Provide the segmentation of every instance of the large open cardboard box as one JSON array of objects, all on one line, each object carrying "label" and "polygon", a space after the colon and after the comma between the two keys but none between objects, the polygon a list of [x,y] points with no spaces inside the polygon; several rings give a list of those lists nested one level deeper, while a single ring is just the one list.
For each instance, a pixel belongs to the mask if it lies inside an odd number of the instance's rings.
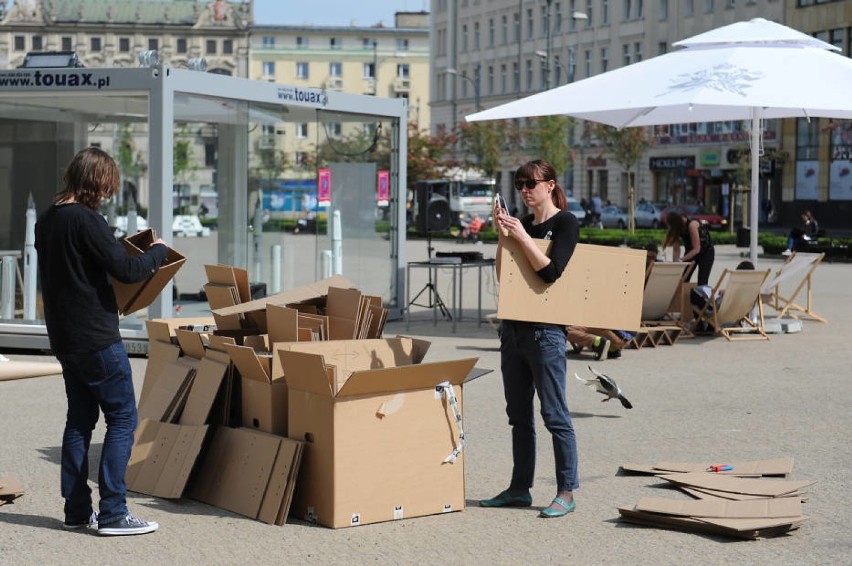
[{"label": "large open cardboard box", "polygon": [[[419,364],[423,350],[419,342],[405,337],[382,340],[333,341],[324,343],[295,343],[277,350],[289,389],[288,429],[290,438],[306,442],[302,469],[292,509],[294,516],[335,528],[462,510],[464,506],[464,474],[461,429],[444,383],[453,387],[459,416],[462,409],[462,383],[476,364],[477,358]],[[453,453],[459,454],[453,463],[446,462]]]}]

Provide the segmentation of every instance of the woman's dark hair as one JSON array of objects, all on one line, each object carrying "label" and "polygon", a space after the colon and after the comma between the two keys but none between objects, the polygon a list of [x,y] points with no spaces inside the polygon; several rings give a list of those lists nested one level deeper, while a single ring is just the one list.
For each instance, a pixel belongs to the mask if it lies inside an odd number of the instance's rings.
[{"label": "woman's dark hair", "polygon": [[663,248],[671,246],[678,241],[686,232],[687,222],[683,215],[677,212],[673,211],[667,214],[666,219],[667,231],[663,240]]},{"label": "woman's dark hair", "polygon": [[514,181],[521,179],[535,179],[555,182],[554,190],[551,193],[551,198],[555,206],[561,210],[567,209],[567,198],[563,189],[559,184],[557,180],[557,173],[553,165],[546,161],[541,159],[528,162],[518,168],[514,175]]},{"label": "woman's dark hair", "polygon": [[116,162],[103,150],[93,147],[89,147],[77,153],[66,168],[63,179],[65,183],[65,188],[54,197],[53,203],[58,204],[72,197],[78,202],[92,209],[97,209],[100,204],[101,199],[110,198],[118,191],[120,183],[120,173]]}]

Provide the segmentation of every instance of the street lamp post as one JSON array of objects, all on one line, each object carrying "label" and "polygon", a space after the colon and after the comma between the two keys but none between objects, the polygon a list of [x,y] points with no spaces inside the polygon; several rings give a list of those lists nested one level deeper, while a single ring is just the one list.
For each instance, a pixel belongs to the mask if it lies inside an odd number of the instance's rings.
[{"label": "street lamp post", "polygon": [[474,71],[474,78],[468,77],[467,75],[459,73],[458,69],[452,68],[447,68],[446,72],[464,79],[472,83],[474,90],[474,95],[475,111],[481,110],[480,97],[481,69],[481,64],[477,64]]}]

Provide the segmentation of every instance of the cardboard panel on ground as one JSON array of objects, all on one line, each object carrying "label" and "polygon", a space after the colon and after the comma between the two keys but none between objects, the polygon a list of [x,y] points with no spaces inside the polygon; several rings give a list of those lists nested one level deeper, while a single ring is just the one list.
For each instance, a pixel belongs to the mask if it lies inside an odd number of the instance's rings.
[{"label": "cardboard panel on ground", "polygon": [[23,485],[16,479],[12,477],[0,477],[0,506],[8,503],[12,503],[14,500],[23,495],[25,491]]},{"label": "cardboard panel on ground", "polygon": [[[127,315],[149,306],[156,298],[186,261],[186,258],[172,248],[168,248],[168,254],[165,260],[158,270],[150,277],[144,281],[130,284],[114,280],[113,287],[120,314]],[[122,240],[126,250],[133,256],[142,255],[156,239],[153,229],[147,229]]]},{"label": "cardboard panel on ground", "polygon": [[[500,283],[497,316],[502,319],[625,330],[637,330],[641,325],[641,314],[645,269],[646,251],[582,244],[578,244],[562,276],[552,284],[544,283],[531,267],[515,239],[507,237],[502,239]],[[552,242],[544,240],[534,240],[545,253]]]},{"label": "cardboard panel on ground", "polygon": [[[464,508],[464,483],[463,452],[453,464],[444,462],[460,445],[460,432],[451,406],[439,384],[452,384],[461,411],[463,381],[473,368],[477,358],[391,367],[399,346],[413,343],[402,339],[392,339],[389,356],[345,356],[344,342],[329,342],[329,356],[344,365],[332,366],[317,349],[318,343],[299,343],[278,351],[289,390],[289,436],[306,442],[303,466],[293,505],[294,516],[334,528],[351,526],[460,510]],[[302,346],[312,349],[314,353],[298,351]],[[350,348],[358,348],[359,341],[353,341]]]},{"label": "cardboard panel on ground", "polygon": [[0,361],[0,381],[21,379],[34,377],[38,377],[62,374],[62,366],[57,362],[44,362],[14,361],[10,360],[8,361]]}]

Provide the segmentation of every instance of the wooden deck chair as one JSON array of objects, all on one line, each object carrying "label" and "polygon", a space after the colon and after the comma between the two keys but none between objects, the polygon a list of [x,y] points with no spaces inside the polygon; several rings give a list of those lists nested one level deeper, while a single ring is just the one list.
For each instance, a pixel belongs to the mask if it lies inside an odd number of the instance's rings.
[{"label": "wooden deck chair", "polygon": [[[642,327],[648,331],[652,345],[665,344],[673,345],[680,336],[683,330],[680,320],[674,318],[671,307],[674,302],[674,297],[681,292],[681,286],[692,270],[693,263],[675,262],[654,262],[647,267],[641,314]],[[652,331],[649,327],[654,327]]]},{"label": "wooden deck chair", "polygon": [[[694,308],[697,315],[697,324],[703,322],[712,326],[716,335],[722,335],[728,340],[744,340],[769,339],[764,330],[764,320],[762,304],[760,297],[761,289],[771,271],[737,270],[724,269],[706,304],[702,309]],[[756,305],[758,310],[757,322],[751,321],[750,314]],[[718,301],[713,298],[722,296]]]},{"label": "wooden deck chair", "polygon": [[[812,274],[824,258],[825,253],[815,253],[793,252],[777,272],[766,281],[761,292],[763,302],[775,310],[777,320],[787,316],[794,318],[804,317],[825,323],[826,319],[814,313],[811,307],[812,293]],[[798,296],[804,289],[806,293],[806,300],[804,307],[795,302]],[[788,296],[782,295],[782,284],[787,289],[794,288]],[[802,314],[797,316],[797,312]]]}]

